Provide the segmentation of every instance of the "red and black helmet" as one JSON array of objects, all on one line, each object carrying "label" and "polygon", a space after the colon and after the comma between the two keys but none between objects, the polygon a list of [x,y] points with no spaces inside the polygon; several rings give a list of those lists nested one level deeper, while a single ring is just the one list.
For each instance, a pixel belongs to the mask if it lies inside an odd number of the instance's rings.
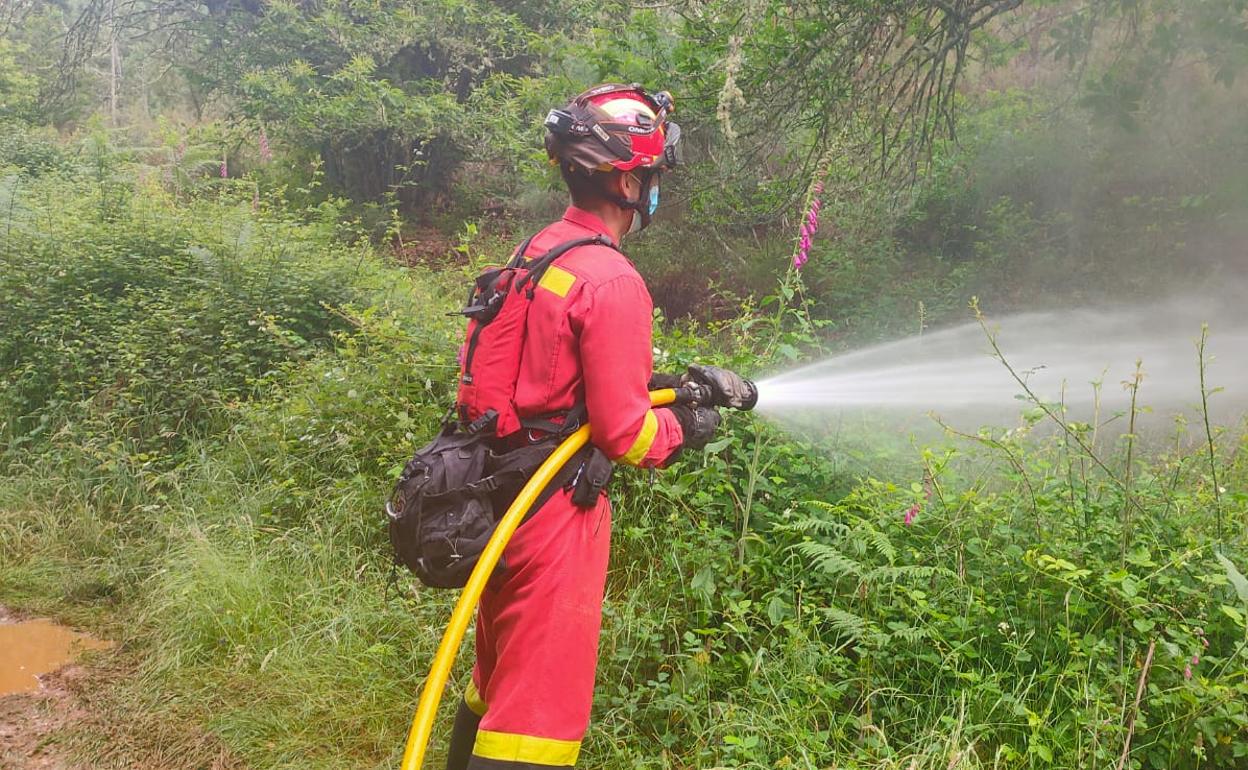
[{"label": "red and black helmet", "polygon": [[546,119],[546,149],[551,159],[568,164],[583,172],[618,170],[624,172],[640,169],[665,170],[675,167],[678,162],[679,126],[667,118],[674,110],[672,98],[666,90],[651,95],[638,84],[627,85],[608,83],[589,89],[572,100],[564,109],[552,109]]}]

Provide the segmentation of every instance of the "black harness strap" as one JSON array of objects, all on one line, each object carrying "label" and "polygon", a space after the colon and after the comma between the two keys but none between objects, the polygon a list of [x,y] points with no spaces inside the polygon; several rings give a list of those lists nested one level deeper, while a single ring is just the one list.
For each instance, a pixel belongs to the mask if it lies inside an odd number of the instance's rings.
[{"label": "black harness strap", "polygon": [[531,431],[538,431],[562,439],[568,437],[583,425],[587,416],[587,409],[584,403],[578,403],[570,409],[546,413],[520,419],[522,427]]},{"label": "black harness strap", "polygon": [[525,254],[536,235],[535,234],[528,237],[518,248],[506,267],[513,268],[519,268],[524,262],[525,258]]},{"label": "black harness strap", "polygon": [[529,267],[526,273],[516,281],[516,292],[523,290],[525,286],[529,284],[528,295],[531,299],[534,294],[534,288],[539,282],[546,271],[554,261],[573,249],[583,246],[596,244],[603,245],[618,251],[618,246],[609,238],[603,235],[597,235],[590,237],[576,239],[559,244],[539,258]]}]

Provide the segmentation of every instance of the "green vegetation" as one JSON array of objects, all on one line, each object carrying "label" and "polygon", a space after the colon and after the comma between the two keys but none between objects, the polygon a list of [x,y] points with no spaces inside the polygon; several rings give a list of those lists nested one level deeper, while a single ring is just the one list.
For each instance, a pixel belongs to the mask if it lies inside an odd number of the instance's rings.
[{"label": "green vegetation", "polygon": [[[974,293],[993,311],[1161,295],[1181,280],[1200,291],[1240,274],[1248,184],[1241,3],[973,3],[956,25],[941,4],[746,3],[681,4],[671,12],[582,3],[298,3],[77,0],[0,8],[0,604],[81,623],[123,643],[95,702],[107,717],[83,723],[65,740],[88,766],[209,766],[221,750],[250,767],[393,767],[452,597],[391,572],[379,502],[411,451],[433,431],[448,404],[460,323],[447,317],[473,267],[495,257],[561,206],[538,149],[541,110],[595,79],[638,79],[675,90],[691,145],[687,171],[666,181],[660,222],[629,246],[664,312],[656,321],[657,367],[674,371],[696,358],[762,374],[845,346],[962,319]],[[656,476],[621,472],[596,709],[583,764],[603,768],[1238,768],[1248,763],[1248,467],[1238,431],[1178,426],[1166,442],[1058,424],[1034,403],[1020,423],[917,447],[870,423],[804,439],[750,416],[733,415],[710,450]],[[895,56],[913,38],[949,48],[928,115],[895,78],[932,71],[942,60]],[[825,184],[823,226],[802,271],[789,269],[803,196],[817,179]],[[867,39],[877,48],[872,70],[852,46]]]}]

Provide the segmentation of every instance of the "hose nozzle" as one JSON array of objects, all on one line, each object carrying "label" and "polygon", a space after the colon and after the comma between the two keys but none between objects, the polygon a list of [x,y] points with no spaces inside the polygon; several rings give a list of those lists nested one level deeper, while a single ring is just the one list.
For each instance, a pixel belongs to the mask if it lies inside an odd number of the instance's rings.
[{"label": "hose nozzle", "polygon": [[744,411],[752,410],[758,402],[758,390],[755,383],[729,370],[713,366],[695,365],[689,366],[681,387],[677,389],[677,401],[705,406],[724,407]]}]

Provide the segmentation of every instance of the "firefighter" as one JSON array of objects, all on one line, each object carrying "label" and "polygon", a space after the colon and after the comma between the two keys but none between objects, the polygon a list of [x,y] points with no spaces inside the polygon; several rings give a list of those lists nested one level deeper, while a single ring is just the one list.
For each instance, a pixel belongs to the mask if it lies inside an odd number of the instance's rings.
[{"label": "firefighter", "polygon": [[[582,508],[573,503],[572,492],[561,487],[520,527],[503,553],[507,568],[494,576],[481,598],[476,627],[476,662],[453,728],[447,770],[564,767],[575,765],[590,716],[611,526],[611,507],[604,491]],[[652,300],[640,275],[621,251],[608,245],[590,244],[569,250],[541,275],[529,312],[514,405],[521,418],[557,419],[582,405],[587,411],[592,444],[614,462],[646,468],[666,465],[684,448],[702,448],[720,424],[715,408],[689,405],[651,409],[648,393],[652,372]],[[585,92],[546,118],[546,148],[566,183],[571,201],[562,218],[538,233],[527,245],[525,256],[539,256],[562,242],[598,235],[618,246],[625,235],[647,227],[658,205],[661,174],[676,165],[679,127],[668,118],[674,106],[668,93],[649,94],[636,85],[604,84]]]}]

